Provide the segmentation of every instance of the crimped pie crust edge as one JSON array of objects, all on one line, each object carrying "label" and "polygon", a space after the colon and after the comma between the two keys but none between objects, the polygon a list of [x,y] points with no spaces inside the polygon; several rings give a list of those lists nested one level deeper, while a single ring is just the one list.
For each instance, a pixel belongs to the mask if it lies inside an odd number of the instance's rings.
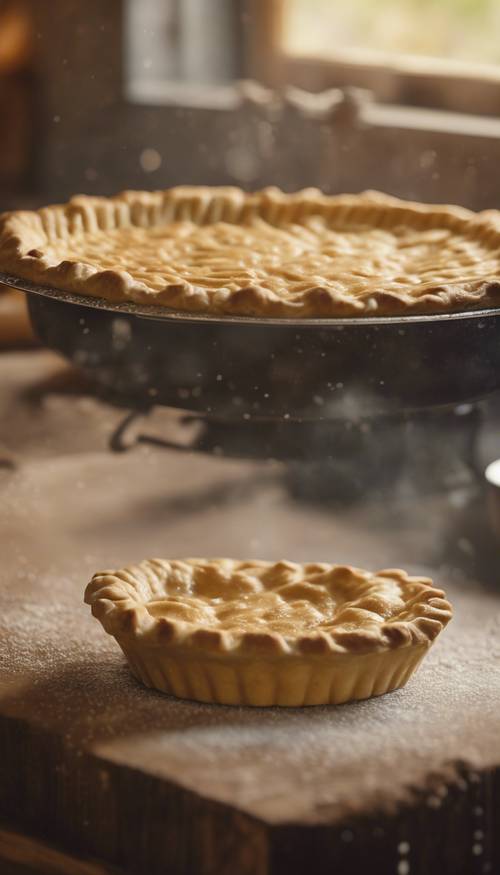
[{"label": "crimped pie crust edge", "polygon": [[[320,563],[309,563],[304,566],[286,561],[274,563],[231,560],[203,559],[173,560],[153,559],[116,571],[104,571],[94,575],[85,592],[85,601],[91,605],[93,613],[111,635],[119,634],[146,639],[149,645],[187,646],[216,654],[249,655],[264,654],[271,655],[344,653],[391,649],[407,645],[432,641],[451,617],[451,607],[445,599],[443,591],[434,587],[429,578],[410,576],[402,569],[385,569],[372,574],[351,566],[339,566]],[[140,592],[142,587],[156,584],[160,575],[168,575],[171,567],[181,564],[187,567],[216,566],[219,562],[234,573],[242,567],[246,570],[267,568],[270,573],[312,567],[331,574],[332,580],[347,581],[356,601],[356,586],[371,579],[384,578],[397,581],[403,591],[411,587],[413,595],[405,601],[405,609],[410,605],[418,609],[416,617],[408,621],[381,623],[376,634],[362,628],[352,631],[333,630],[327,633],[317,633],[286,638],[277,632],[257,633],[253,632],[233,633],[226,630],[204,629],[186,621],[151,616],[146,607],[151,598],[144,599]],[[363,610],[362,601],[357,607]]]},{"label": "crimped pie crust edge", "polygon": [[[116,638],[127,658],[134,674],[147,685],[180,697],[225,704],[278,705],[327,704],[378,695],[403,685],[416,668],[435,638],[451,619],[451,608],[442,591],[434,587],[428,578],[410,576],[400,569],[386,569],[373,575],[352,567],[310,563],[304,567],[330,574],[352,589],[354,602],[357,584],[382,577],[398,583],[402,591],[410,591],[403,607],[413,606],[416,615],[409,621],[381,623],[378,633],[361,627],[353,631],[313,632],[288,638],[276,632],[263,633],[222,631],[164,617],[152,617],[146,607],[145,592],[152,583],[158,598],[158,573],[165,573],[166,560],[148,560],[116,572],[102,572],[94,575],[85,592],[85,600],[108,633]],[[226,569],[255,566],[278,571],[303,568],[293,563],[255,563],[224,560]],[[180,560],[186,565],[216,564],[218,560]]]},{"label": "crimped pie crust edge", "polygon": [[367,192],[357,195],[325,195],[315,188],[289,194],[272,187],[250,195],[234,187],[181,186],[157,192],[126,191],[112,198],[76,196],[66,205],[46,207],[40,210],[7,213],[0,217],[0,268],[22,278],[55,288],[117,302],[156,304],[187,311],[275,317],[326,317],[395,315],[448,312],[500,305],[500,274],[457,283],[427,283],[423,292],[415,297],[404,290],[371,290],[355,296],[329,288],[327,283],[314,283],[291,300],[277,295],[261,285],[249,285],[233,290],[218,291],[216,299],[203,287],[186,282],[167,284],[160,292],[135,279],[125,270],[101,269],[79,261],[65,260],[55,266],[43,255],[43,245],[50,239],[64,239],[75,232],[90,233],[133,227],[146,228],[181,219],[189,219],[198,223],[221,221],[237,223],[249,215],[257,215],[272,223],[276,218],[299,217],[313,210],[324,215],[336,212],[345,216],[358,212],[368,226],[390,228],[410,222],[428,230],[437,226],[464,231],[500,251],[500,213],[492,210],[477,213],[455,206],[428,205],[402,200],[377,192]]}]

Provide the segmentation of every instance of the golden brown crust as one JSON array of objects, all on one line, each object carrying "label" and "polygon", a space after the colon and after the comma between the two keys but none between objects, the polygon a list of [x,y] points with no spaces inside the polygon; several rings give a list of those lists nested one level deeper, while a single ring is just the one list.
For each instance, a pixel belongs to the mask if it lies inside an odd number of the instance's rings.
[{"label": "golden brown crust", "polygon": [[376,192],[353,195],[326,196],[314,188],[287,195],[274,187],[249,195],[236,188],[180,187],[160,192],[125,192],[113,198],[74,197],[67,205],[5,214],[0,219],[0,270],[58,289],[120,302],[158,304],[186,311],[285,317],[319,317],[430,313],[500,305],[500,213],[492,210],[477,214],[455,206],[435,206],[402,201]]},{"label": "golden brown crust", "polygon": [[[85,600],[106,631],[116,637],[136,674],[148,684],[181,695],[188,671],[198,678],[203,664],[215,683],[223,672],[235,672],[240,692],[227,693],[228,686],[222,681],[218,695],[202,694],[203,701],[258,704],[296,704],[302,694],[305,704],[345,700],[338,681],[321,694],[314,686],[314,677],[341,670],[343,688],[351,676],[356,680],[348,687],[350,698],[364,697],[353,689],[367,690],[367,676],[373,669],[372,686],[382,693],[397,669],[406,679],[436,636],[451,618],[451,606],[426,577],[411,577],[397,568],[371,573],[347,566],[307,563],[191,559],[170,561],[155,559],[118,571],[96,573],[86,589]],[[253,669],[280,678],[281,701],[267,701],[275,694],[269,693],[263,703],[252,685],[242,694],[240,680]],[[307,672],[307,693],[304,679],[283,693],[284,685],[298,673]],[[164,672],[175,670],[175,675],[168,680]],[[201,697],[196,690],[189,697]]]}]

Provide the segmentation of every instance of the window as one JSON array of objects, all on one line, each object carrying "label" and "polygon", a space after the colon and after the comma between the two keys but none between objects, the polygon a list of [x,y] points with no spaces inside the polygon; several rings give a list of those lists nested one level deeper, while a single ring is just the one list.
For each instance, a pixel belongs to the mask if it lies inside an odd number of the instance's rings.
[{"label": "window", "polygon": [[127,0],[125,10],[126,75],[128,96],[140,100],[160,100],[171,97],[200,103],[204,93],[222,90],[236,80],[253,78],[266,82],[270,82],[271,59],[278,60],[275,26],[277,5],[271,0]]},{"label": "window", "polygon": [[223,103],[232,81],[251,78],[272,86],[292,84],[310,91],[354,85],[370,89],[379,102],[444,109],[481,115],[500,115],[500,3],[496,0],[350,0],[344,3],[327,0],[126,0],[126,75],[128,96],[140,102],[176,102],[209,106],[215,94]]},{"label": "window", "polygon": [[128,70],[129,79],[136,84],[148,84],[160,82],[215,85],[227,83],[239,76],[235,34],[234,8],[230,0],[213,0],[209,3],[204,0],[129,0],[127,7],[126,25]]},{"label": "window", "polygon": [[451,59],[482,64],[500,64],[500,44],[497,37],[500,24],[500,6],[497,0],[351,0],[347,3],[333,3],[329,0],[287,0],[282,43],[291,55],[315,55],[328,59],[343,51],[362,54],[367,52],[380,59],[408,55],[439,59]]},{"label": "window", "polygon": [[332,86],[355,85],[370,88],[378,99],[388,102],[435,107],[480,114],[500,114],[500,44],[497,37],[500,25],[500,5],[497,0],[351,0],[347,3],[333,3],[328,0],[285,0],[282,19],[281,52],[285,79],[309,90],[321,90]]}]

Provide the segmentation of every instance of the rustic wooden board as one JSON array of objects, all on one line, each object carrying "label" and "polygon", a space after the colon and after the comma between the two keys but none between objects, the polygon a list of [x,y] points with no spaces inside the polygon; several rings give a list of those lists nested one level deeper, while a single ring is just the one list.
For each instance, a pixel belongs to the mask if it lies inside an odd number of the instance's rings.
[{"label": "rustic wooden board", "polygon": [[500,869],[500,592],[458,579],[449,583],[451,571],[443,568],[434,575],[455,602],[456,617],[407,689],[379,699],[337,708],[273,710],[220,707],[180,701],[143,689],[130,675],[119,651],[82,603],[83,588],[92,571],[153,555],[236,555],[353,561],[373,567],[403,564],[426,572],[444,533],[428,522],[444,509],[424,502],[409,527],[402,524],[404,507],[370,507],[337,514],[289,502],[278,464],[253,464],[142,450],[110,457],[104,439],[119,415],[89,399],[64,393],[36,400],[25,389],[54,368],[54,360],[41,352],[3,357],[2,423],[10,422],[0,440],[16,467],[0,471],[2,563],[0,569],[0,818],[12,828],[55,845],[59,853],[97,860],[128,873],[238,873],[331,872],[356,873],[369,861],[372,873],[487,873]]}]

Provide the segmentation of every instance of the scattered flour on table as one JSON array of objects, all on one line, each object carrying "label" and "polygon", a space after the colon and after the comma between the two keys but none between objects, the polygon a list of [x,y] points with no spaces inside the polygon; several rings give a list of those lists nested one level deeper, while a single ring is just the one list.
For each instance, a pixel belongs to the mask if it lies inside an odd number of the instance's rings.
[{"label": "scattered flour on table", "polygon": [[461,760],[479,768],[500,761],[500,602],[492,597],[453,593],[456,615],[406,689],[380,698],[344,706],[301,709],[251,709],[214,706],[185,702],[145,689],[133,679],[114,640],[105,634],[80,599],[81,589],[76,584],[41,581],[40,600],[35,600],[32,586],[26,601],[12,590],[9,598],[4,597],[0,623],[2,666],[9,680],[4,684],[3,707],[12,714],[25,715],[64,734],[66,743],[92,749],[103,756],[155,771],[189,785],[190,776],[196,775],[194,789],[218,794],[221,799],[241,796],[241,805],[262,804],[267,793],[270,809],[282,795],[289,794],[292,778],[303,806],[311,795],[326,806],[357,806],[354,796],[396,798],[434,772],[444,772],[452,761]]}]

